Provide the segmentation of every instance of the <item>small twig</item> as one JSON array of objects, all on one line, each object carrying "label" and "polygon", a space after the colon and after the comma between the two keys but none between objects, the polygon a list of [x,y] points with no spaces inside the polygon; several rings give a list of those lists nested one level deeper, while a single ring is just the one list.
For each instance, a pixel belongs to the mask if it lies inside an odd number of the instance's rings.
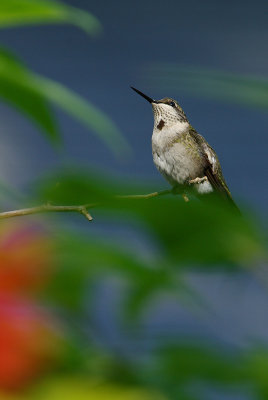
[{"label": "small twig", "polygon": [[[46,204],[39,206],[22,209],[15,210],[11,211],[8,211],[0,213],[0,219],[12,218],[15,217],[36,214],[46,212],[77,212],[83,215],[88,221],[92,221],[93,219],[87,209],[95,207],[101,204],[90,204],[67,206],[56,205]],[[168,194],[172,193],[172,190],[163,190],[165,191],[155,192],[143,195],[128,195],[114,196],[115,198],[120,199],[147,199]]]},{"label": "small twig", "polygon": [[121,199],[148,199],[159,196],[170,194],[172,193],[172,190],[162,190],[164,191],[149,193],[150,194],[140,195],[123,195],[115,196],[116,198]]},{"label": "small twig", "polygon": [[47,204],[44,205],[22,209],[4,212],[0,213],[0,219],[9,218],[34,214],[45,212],[77,212],[83,215],[90,221],[93,219],[86,208],[91,206],[89,205],[67,206],[59,206]]}]

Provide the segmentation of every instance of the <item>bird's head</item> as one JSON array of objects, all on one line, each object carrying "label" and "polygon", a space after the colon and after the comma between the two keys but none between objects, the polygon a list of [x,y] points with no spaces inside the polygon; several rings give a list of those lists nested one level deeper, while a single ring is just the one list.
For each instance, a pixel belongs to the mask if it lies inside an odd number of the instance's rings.
[{"label": "bird's head", "polygon": [[132,87],[133,90],[143,97],[149,102],[151,103],[154,115],[154,125],[157,129],[162,130],[163,126],[168,127],[179,124],[179,123],[184,124],[189,124],[186,116],[184,112],[180,106],[176,101],[171,98],[164,98],[160,100],[154,100],[138,90]]}]

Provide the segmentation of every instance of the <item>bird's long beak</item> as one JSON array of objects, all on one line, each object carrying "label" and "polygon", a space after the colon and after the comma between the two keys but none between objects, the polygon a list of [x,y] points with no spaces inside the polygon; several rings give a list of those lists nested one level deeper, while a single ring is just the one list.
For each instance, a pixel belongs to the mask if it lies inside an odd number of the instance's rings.
[{"label": "bird's long beak", "polygon": [[131,86],[132,89],[137,93],[147,100],[147,101],[151,103],[155,103],[156,101],[151,98],[143,93],[137,89]]}]

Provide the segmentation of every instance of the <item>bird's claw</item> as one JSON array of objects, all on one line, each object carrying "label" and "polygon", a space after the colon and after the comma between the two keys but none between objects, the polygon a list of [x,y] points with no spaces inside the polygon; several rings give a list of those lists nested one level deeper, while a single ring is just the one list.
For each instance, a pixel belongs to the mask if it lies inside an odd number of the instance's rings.
[{"label": "bird's claw", "polygon": [[207,176],[203,176],[205,177],[196,177],[195,179],[189,180],[189,184],[198,184],[208,181],[208,180]]},{"label": "bird's claw", "polygon": [[184,193],[182,195],[183,199],[185,202],[189,202],[189,200],[188,196]]}]

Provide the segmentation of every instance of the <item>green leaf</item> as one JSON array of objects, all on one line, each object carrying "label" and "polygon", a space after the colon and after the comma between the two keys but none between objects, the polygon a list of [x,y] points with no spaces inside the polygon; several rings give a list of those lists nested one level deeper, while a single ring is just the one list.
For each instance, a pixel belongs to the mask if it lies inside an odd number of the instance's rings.
[{"label": "green leaf", "polygon": [[[34,396],[28,396],[27,399],[42,400],[56,400],[60,399],[71,400],[75,399],[82,400],[87,400],[89,399],[98,400],[168,400],[153,389],[148,389],[141,387],[130,385],[120,385],[120,383],[114,382],[97,382],[89,377],[84,378],[81,376],[65,376],[64,378],[48,381],[36,389]],[[24,396],[21,400],[27,400]]]},{"label": "green leaf", "polygon": [[88,128],[96,133],[116,155],[129,153],[129,148],[126,141],[115,126],[113,122],[103,113],[80,96],[76,94],[59,83],[37,75],[33,73],[20,63],[15,57],[1,48],[0,53],[0,96],[7,102],[11,104],[24,113],[42,128],[42,129],[52,141],[59,142],[59,133],[55,119],[51,109],[51,104],[55,105],[61,108]]},{"label": "green leaf", "polygon": [[[122,198],[115,196],[122,193],[129,194],[130,182],[118,180],[114,177],[99,175],[95,172],[87,175],[72,172],[72,174],[57,175],[43,181],[38,182],[39,199],[43,202],[49,201],[56,204],[88,204],[97,203],[98,208],[94,207],[90,212],[100,221],[103,215],[106,223],[109,219],[115,223],[122,222],[146,232],[149,238],[154,241],[160,254],[158,260],[168,260],[179,265],[198,263],[208,266],[227,262],[229,265],[255,262],[265,255],[265,251],[261,233],[250,217],[238,215],[221,201],[211,200],[207,197],[202,201],[192,199],[189,203],[184,203],[180,196],[163,196],[145,200],[141,199]],[[150,183],[145,191],[146,184],[138,186],[133,184],[136,194],[142,194],[150,192]],[[90,228],[94,230],[94,221]]]},{"label": "green leaf", "polygon": [[0,28],[10,27],[20,25],[57,23],[70,23],[80,28],[89,34],[94,35],[100,31],[101,27],[100,23],[96,17],[89,13],[79,9],[65,5],[65,4],[57,1],[47,0],[1,0],[0,5]]},{"label": "green leaf", "polygon": [[[133,201],[124,207],[132,208],[142,220],[148,224],[150,234],[161,243],[162,249],[164,256],[182,264],[186,263],[202,265],[207,267],[210,265],[225,263],[238,264],[254,262],[260,257],[264,255],[263,248],[258,231],[251,221],[236,214],[222,202],[203,200],[202,202],[197,200],[191,200],[189,204],[185,203],[176,196],[168,196],[164,198],[155,198],[142,203],[138,203]],[[121,210],[124,206],[121,202]]]},{"label": "green leaf", "polygon": [[267,110],[268,108],[268,79],[263,77],[244,75],[240,75],[226,72],[173,64],[157,64],[146,69],[146,78],[159,88],[167,91],[169,90],[193,94],[214,99],[221,100]]},{"label": "green leaf", "polygon": [[156,190],[156,186],[148,182],[136,181],[132,178],[131,180],[121,179],[116,175],[103,172],[93,168],[89,170],[81,170],[72,166],[73,167],[57,171],[40,178],[33,186],[33,196],[37,196],[40,201],[49,201],[56,204],[61,204],[65,203],[72,204],[82,204],[92,202],[111,201],[113,205],[114,195],[125,195],[140,194],[148,192],[152,192]]},{"label": "green leaf", "polygon": [[171,398],[180,398],[179,394],[183,389],[187,393],[195,394],[197,399],[206,399],[206,387],[215,388],[220,392],[223,387],[226,392],[235,388],[242,390],[248,383],[248,377],[244,370],[242,361],[238,354],[227,353],[226,349],[219,347],[219,344],[210,343],[210,346],[200,343],[195,339],[192,343],[181,340],[174,341],[174,345],[164,345],[162,349],[158,350],[150,365],[146,369],[145,373],[148,379],[153,383],[155,387],[161,390]]},{"label": "green leaf", "polygon": [[244,359],[242,360],[248,379],[248,381],[253,383],[257,390],[260,399],[266,400],[268,397],[268,384],[267,377],[265,373],[268,367],[268,352],[267,345],[259,343],[259,344],[254,346],[247,351],[244,355]]},{"label": "green leaf", "polygon": [[0,95],[7,103],[11,104],[25,114],[42,128],[42,129],[53,142],[59,142],[59,132],[51,109],[49,104],[33,81],[33,76],[30,71],[26,69],[23,65],[19,63],[17,59],[8,52],[2,49],[0,51]]},{"label": "green leaf", "polygon": [[189,342],[182,338],[171,344],[164,344],[162,348],[158,350],[150,365],[147,364],[145,373],[150,381],[158,388],[171,395],[175,398],[178,391],[180,392],[181,388],[189,388],[197,382],[205,384],[205,388],[208,386],[217,388],[225,393],[230,389],[231,393],[234,388],[242,393],[249,393],[249,387],[251,393],[256,395],[258,399],[267,399],[268,391],[267,375],[268,359],[267,346],[248,346],[244,351],[240,349],[229,348],[210,341],[206,343],[193,337]]},{"label": "green leaf", "polygon": [[[172,282],[174,288],[174,277],[169,274],[169,271],[164,271],[163,266],[157,264],[156,259],[150,263],[134,252],[123,247],[114,242],[101,239],[92,235],[78,239],[76,235],[66,232],[59,232],[54,235],[55,251],[54,256],[54,260],[57,267],[54,272],[54,276],[52,281],[45,289],[45,297],[53,300],[69,308],[79,308],[83,304],[85,289],[89,293],[88,287],[101,277],[105,276],[110,273],[114,276],[118,276],[128,282],[131,288],[134,287],[146,288],[146,296],[141,296],[137,299],[137,293],[130,290],[127,296],[127,304],[132,308],[127,311],[135,311],[143,304],[143,300],[148,301],[156,292],[165,288]],[[94,289],[91,294],[94,294]]]},{"label": "green leaf", "polygon": [[232,383],[236,381],[240,382],[244,376],[238,357],[228,355],[224,354],[223,349],[216,349],[213,345],[209,347],[209,346],[187,343],[182,343],[172,346],[172,345],[164,348],[159,351],[159,363],[162,367],[162,374],[169,379],[180,384],[185,384],[189,381],[197,379],[203,379],[209,381],[214,381]]}]

